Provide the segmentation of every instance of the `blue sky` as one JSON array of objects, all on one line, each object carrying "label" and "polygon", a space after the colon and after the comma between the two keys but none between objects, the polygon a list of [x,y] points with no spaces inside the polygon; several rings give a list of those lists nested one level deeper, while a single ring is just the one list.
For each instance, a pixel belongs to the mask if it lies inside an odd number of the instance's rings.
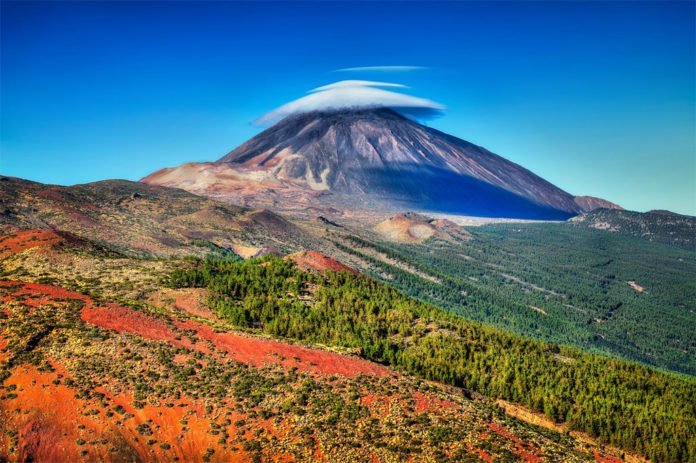
[{"label": "blue sky", "polygon": [[[396,82],[409,85],[408,93],[440,102],[448,108],[443,116],[427,124],[483,146],[526,167],[569,192],[604,197],[636,211],[660,208],[696,215],[696,10],[693,2],[600,2],[390,3],[90,2],[1,2],[0,112],[0,173],[49,183],[72,184],[111,178],[138,179],[159,168],[194,161],[214,161],[260,130],[249,122],[316,87],[347,78]],[[423,66],[428,69],[394,72],[332,72],[338,68],[385,65]]]}]

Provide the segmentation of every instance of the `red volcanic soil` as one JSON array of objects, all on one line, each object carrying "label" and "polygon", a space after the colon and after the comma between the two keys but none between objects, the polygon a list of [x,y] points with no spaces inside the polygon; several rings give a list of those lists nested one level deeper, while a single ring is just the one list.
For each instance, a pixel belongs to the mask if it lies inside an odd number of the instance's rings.
[{"label": "red volcanic soil", "polygon": [[415,405],[416,412],[421,413],[430,412],[434,410],[443,410],[455,408],[458,406],[454,402],[443,400],[429,394],[427,395],[420,392],[415,392],[413,396],[416,402]]},{"label": "red volcanic soil", "polygon": [[479,458],[487,463],[493,463],[493,456],[488,453],[484,450],[480,449],[475,449],[472,453],[478,456]]},{"label": "red volcanic soil", "polygon": [[386,376],[394,373],[387,368],[366,360],[317,349],[313,349],[272,340],[245,336],[233,333],[216,333],[209,326],[189,320],[175,323],[179,328],[196,331],[197,335],[212,342],[216,348],[225,352],[235,360],[255,366],[259,366],[271,363],[280,364],[286,368],[296,367],[300,370],[323,375],[341,374],[350,378],[361,374],[377,376]]},{"label": "red volcanic soil", "polygon": [[336,260],[315,251],[301,251],[296,253],[288,255],[287,258],[295,262],[300,270],[307,271],[311,270],[323,272],[324,271],[339,271],[344,270],[354,274],[358,273],[357,271],[343,264]]},{"label": "red volcanic soil", "polygon": [[[51,383],[58,378],[56,374],[39,372],[35,367],[29,365],[14,370],[4,384],[17,386],[18,394],[16,398],[5,400],[0,415],[7,429],[15,429],[22,437],[17,455],[19,461],[80,461],[80,447],[76,442],[79,438],[88,441],[95,437],[103,438],[105,427],[93,418],[84,416],[77,411],[84,408],[85,402],[76,398],[75,391],[64,386]],[[94,447],[90,446],[94,460],[108,457],[108,448],[104,446]]]},{"label": "red volcanic soil", "polygon": [[367,407],[371,416],[375,418],[382,418],[390,414],[390,410],[395,406],[399,406],[415,404],[414,411],[419,414],[426,414],[432,417],[443,416],[452,411],[458,412],[461,406],[451,401],[445,400],[430,392],[424,392],[406,390],[398,394],[387,395],[383,394],[377,394],[363,388],[359,401],[361,405]]},{"label": "red volcanic soil", "polygon": [[148,339],[164,341],[178,347],[184,347],[206,353],[211,353],[205,346],[193,344],[188,338],[180,336],[162,319],[153,317],[141,312],[109,303],[104,307],[85,306],[81,312],[81,318],[86,322],[107,329],[111,329],[120,333],[125,332],[136,334]]},{"label": "red volcanic soil", "polygon": [[58,301],[73,300],[77,300],[92,304],[92,300],[88,296],[59,287],[48,285],[10,281],[0,281],[0,289],[4,289],[0,295],[0,301],[5,302],[16,301],[21,302],[30,307],[35,308]]},{"label": "red volcanic soil", "polygon": [[63,238],[52,230],[46,229],[40,229],[36,230],[26,230],[0,237],[0,258],[6,257],[10,255],[16,254],[25,250],[38,247],[46,248],[63,241]]},{"label": "red volcanic soil", "polygon": [[206,300],[209,294],[207,289],[201,288],[183,288],[181,289],[162,289],[153,293],[148,296],[148,302],[154,305],[171,309],[183,311],[191,315],[212,320],[216,318],[210,309],[206,306]]},{"label": "red volcanic soil", "polygon": [[541,449],[531,444],[524,443],[517,437],[501,425],[495,423],[491,423],[487,426],[497,434],[515,443],[515,453],[519,456],[522,461],[533,463],[537,463],[542,461],[540,457]]},{"label": "red volcanic soil", "polygon": [[[60,366],[53,364],[57,371],[50,373],[38,371],[35,367],[27,365],[15,369],[5,384],[17,386],[17,397],[6,400],[0,410],[0,419],[6,428],[17,431],[21,438],[17,454],[18,461],[50,462],[55,461],[71,462],[78,461],[173,461],[175,457],[182,461],[200,461],[207,448],[218,448],[217,438],[209,433],[211,420],[204,415],[205,404],[200,401],[183,398],[177,400],[178,406],[170,407],[145,404],[143,408],[135,409],[131,394],[125,391],[114,394],[107,388],[98,387],[96,392],[104,393],[104,401],[109,403],[109,407],[121,406],[124,412],[133,416],[127,419],[125,414],[116,415],[111,419],[105,418],[106,408],[97,401],[78,398],[74,391],[61,383],[68,375]],[[138,432],[137,426],[148,422],[153,434],[145,438]],[[226,453],[234,455],[231,461],[245,462],[250,460],[244,451]],[[223,461],[223,455],[215,455],[211,461]],[[151,438],[158,443],[152,446],[146,442]],[[88,410],[99,410],[96,414],[84,413]],[[165,449],[159,443],[169,444],[171,448]],[[186,419],[186,430],[181,422]],[[4,445],[0,435],[0,448]],[[239,418],[248,418],[240,414]],[[89,452],[83,456],[82,451]]]}]

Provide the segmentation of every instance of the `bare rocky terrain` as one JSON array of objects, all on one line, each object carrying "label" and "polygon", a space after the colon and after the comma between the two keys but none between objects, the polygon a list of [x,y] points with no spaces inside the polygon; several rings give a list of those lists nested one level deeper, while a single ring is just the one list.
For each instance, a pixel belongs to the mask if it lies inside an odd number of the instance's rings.
[{"label": "bare rocky terrain", "polygon": [[537,219],[566,219],[593,207],[611,204],[600,199],[584,197],[576,198],[526,169],[481,147],[420,124],[388,109],[307,113],[290,116],[241,145],[214,163],[191,163],[158,171],[141,180],[146,183],[176,187],[236,204],[280,210],[336,212],[366,210],[398,211],[406,209],[474,216]]}]

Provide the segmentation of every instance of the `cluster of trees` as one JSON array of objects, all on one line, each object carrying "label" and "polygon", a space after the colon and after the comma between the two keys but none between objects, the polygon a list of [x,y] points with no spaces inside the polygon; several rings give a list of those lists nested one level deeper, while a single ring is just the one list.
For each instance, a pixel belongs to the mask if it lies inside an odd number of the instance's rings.
[{"label": "cluster of trees", "polygon": [[[474,240],[462,242],[431,241],[419,246],[372,242],[350,235],[336,245],[372,264],[374,277],[386,274],[390,276],[389,284],[411,295],[453,311],[467,318],[487,323],[518,334],[557,343],[570,344],[689,374],[696,376],[696,315],[692,310],[696,294],[696,251],[595,230],[588,230],[565,224],[502,224],[476,228]],[[436,278],[441,283],[433,282],[372,257],[375,251],[388,256],[391,263],[402,262]],[[627,281],[634,281],[645,288],[645,292],[639,292],[629,286]],[[531,308],[542,308],[544,314]]]},{"label": "cluster of trees", "polygon": [[366,277],[343,272],[309,273],[298,270],[293,263],[273,256],[244,263],[215,258],[199,261],[190,269],[173,271],[170,282],[174,286],[204,286],[210,289],[210,305],[222,316],[238,326],[258,328],[272,335],[356,349],[367,359],[391,365],[409,373],[526,405],[604,442],[643,454],[655,461],[694,461],[696,457],[696,379],[663,373],[644,366],[523,338],[469,321],[431,305],[409,297],[392,288]]}]

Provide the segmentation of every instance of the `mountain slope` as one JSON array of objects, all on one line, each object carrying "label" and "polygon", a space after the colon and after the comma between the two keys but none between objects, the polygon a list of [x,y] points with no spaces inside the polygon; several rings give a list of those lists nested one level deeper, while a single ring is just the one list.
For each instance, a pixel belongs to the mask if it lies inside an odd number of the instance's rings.
[{"label": "mountain slope", "polygon": [[[203,286],[209,289],[211,305],[221,317],[241,326],[256,327],[271,335],[356,349],[366,358],[396,367],[401,371],[473,390],[491,396],[521,402],[574,429],[582,430],[609,443],[636,450],[657,461],[687,461],[696,455],[696,431],[692,430],[695,419],[693,401],[696,385],[692,378],[681,379],[637,365],[580,352],[576,350],[522,339],[473,323],[412,299],[374,280],[346,272],[318,274],[299,273],[290,262],[272,257],[265,260],[230,263],[218,259],[199,262],[195,267],[173,272],[171,282],[175,286]],[[663,400],[658,406],[653,400]]]},{"label": "mountain slope", "polygon": [[602,230],[628,236],[633,236],[648,240],[681,246],[696,251],[696,218],[667,211],[651,211],[644,213],[631,211],[600,208],[573,218],[570,223],[576,226]]},{"label": "mountain slope", "polygon": [[106,242],[116,251],[143,256],[161,256],[207,254],[212,249],[222,253],[239,246],[255,248],[276,248],[284,250],[297,250],[298,244],[312,245],[311,238],[293,224],[271,212],[263,210],[249,210],[197,196],[181,190],[122,180],[111,180],[67,187],[43,184],[10,177],[0,177],[0,229],[5,230],[36,228],[54,228],[68,230],[77,235],[98,242]]},{"label": "mountain slope", "polygon": [[545,223],[541,224],[500,224],[469,228],[472,240],[432,240],[419,244],[399,244],[380,235],[334,235],[343,248],[368,264],[354,267],[411,295],[443,307],[468,319],[479,321],[521,335],[609,354],[696,376],[696,284],[696,251],[678,247],[581,227],[568,223]]},{"label": "mountain slope", "polygon": [[577,196],[573,199],[575,199],[576,204],[578,204],[584,212],[588,212],[593,210],[602,208],[609,209],[615,209],[622,210],[623,208],[616,204],[604,199],[590,196]]},{"label": "mountain slope", "polygon": [[389,109],[303,113],[288,117],[243,144],[214,163],[193,173],[191,164],[156,172],[141,180],[147,183],[175,186],[220,197],[219,192],[228,188],[228,199],[233,200],[245,181],[258,183],[271,182],[262,194],[275,194],[291,185],[308,194],[328,193],[339,204],[357,206],[365,202],[398,209],[408,208],[482,216],[545,219],[565,219],[585,210],[571,195],[522,167],[478,146],[415,122]]}]

